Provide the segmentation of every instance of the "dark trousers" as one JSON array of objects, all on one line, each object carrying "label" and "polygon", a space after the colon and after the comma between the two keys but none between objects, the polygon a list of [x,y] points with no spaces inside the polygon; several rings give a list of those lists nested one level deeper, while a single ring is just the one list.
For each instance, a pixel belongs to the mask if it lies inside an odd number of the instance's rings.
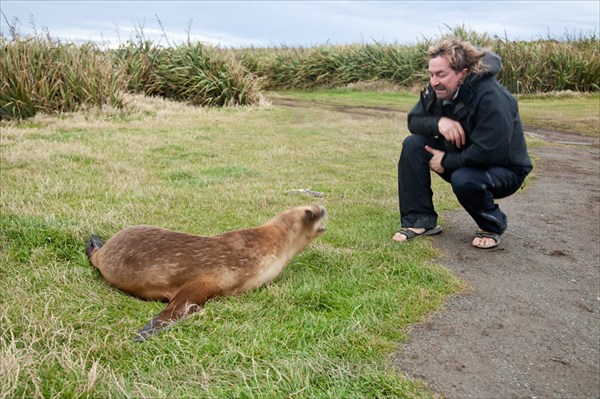
[{"label": "dark trousers", "polygon": [[[440,175],[444,180],[450,183],[459,202],[474,220],[480,229],[490,232],[501,234],[507,229],[507,218],[493,199],[506,197],[516,192],[522,185],[524,177],[507,168],[499,167],[493,167],[486,169],[464,167],[458,169],[451,173],[444,173]],[[438,217],[433,204],[433,193],[431,187],[431,174],[428,163],[432,156],[425,149],[425,145],[447,152],[444,140],[411,134],[404,141],[398,165],[398,185],[401,226],[406,228],[411,227],[431,228],[436,226]]]}]

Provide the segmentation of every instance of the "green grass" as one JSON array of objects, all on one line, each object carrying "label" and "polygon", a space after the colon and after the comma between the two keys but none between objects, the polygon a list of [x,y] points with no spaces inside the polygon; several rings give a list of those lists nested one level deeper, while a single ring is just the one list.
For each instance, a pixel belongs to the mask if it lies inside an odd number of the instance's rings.
[{"label": "green grass", "polygon": [[531,96],[525,96],[519,99],[521,112],[524,123],[536,126],[543,128],[569,132],[582,133],[587,135],[596,136],[600,135],[600,92],[586,94],[578,93],[562,92]]},{"label": "green grass", "polygon": [[414,106],[419,96],[410,93],[396,85],[390,85],[379,91],[371,91],[372,85],[365,85],[367,89],[353,89],[352,86],[331,90],[299,91],[285,91],[283,94],[275,92],[267,92],[266,95],[271,98],[284,96],[304,101],[315,101],[324,102],[332,106],[349,107],[368,107],[374,109],[379,108],[392,111],[406,112]]},{"label": "green grass", "polygon": [[[347,114],[340,106],[361,106],[401,110],[415,99],[409,95],[343,92],[283,93],[304,101],[303,107],[266,107],[202,109],[153,98],[128,97],[126,110],[67,114],[56,117],[37,116],[22,123],[2,121],[0,177],[0,398],[116,397],[300,398],[426,398],[435,396],[421,383],[406,379],[391,363],[390,357],[407,337],[406,328],[441,306],[448,295],[461,289],[461,282],[435,263],[437,253],[428,238],[398,246],[390,240],[398,225],[396,165],[402,139],[408,133],[403,112]],[[164,304],[139,300],[112,288],[86,261],[83,243],[92,232],[107,238],[127,225],[143,223],[204,235],[259,225],[284,209],[309,202],[321,202],[328,210],[327,232],[296,258],[274,283],[237,297],[220,298],[206,304],[205,310],[144,343],[133,343],[134,333],[163,308]],[[434,178],[437,207],[441,211],[458,207],[448,186]],[[326,193],[321,199],[289,192],[302,187]],[[335,107],[323,106],[323,101],[333,102]]]},{"label": "green grass", "polygon": [[[584,93],[565,91],[558,92],[518,96],[520,113],[523,124],[545,129],[596,136],[600,135],[600,92]],[[319,90],[307,92],[299,91],[287,91],[283,94],[272,92],[266,94],[271,97],[284,97],[307,101],[315,101],[323,105],[331,107],[368,107],[374,109],[380,108],[388,111],[409,112],[418,99],[418,94],[413,94],[397,86],[390,85],[381,91],[368,90],[374,85],[366,85],[366,89],[354,89],[350,88],[331,90]]]},{"label": "green grass", "polygon": [[[406,132],[402,115],[384,119],[376,117],[347,118],[334,110],[306,107],[297,108],[273,107],[224,109],[200,109],[156,99],[129,98],[129,116],[121,119],[111,114],[64,114],[59,118],[38,116],[23,123],[7,122],[2,125],[1,261],[0,292],[3,304],[0,315],[0,390],[3,397],[320,397],[429,397],[428,389],[403,377],[392,366],[388,357],[406,337],[403,329],[440,305],[446,296],[461,286],[452,275],[432,263],[436,253],[427,240],[400,247],[389,240],[398,225],[395,167],[401,138]],[[328,232],[302,253],[274,283],[238,297],[217,299],[209,303],[204,311],[142,345],[132,342],[133,334],[165,305],[137,300],[109,286],[84,258],[84,241],[93,232],[107,238],[128,224],[147,223],[203,235],[259,225],[285,208],[317,201],[329,208]],[[325,192],[325,197],[318,199],[288,192],[301,187]]]}]

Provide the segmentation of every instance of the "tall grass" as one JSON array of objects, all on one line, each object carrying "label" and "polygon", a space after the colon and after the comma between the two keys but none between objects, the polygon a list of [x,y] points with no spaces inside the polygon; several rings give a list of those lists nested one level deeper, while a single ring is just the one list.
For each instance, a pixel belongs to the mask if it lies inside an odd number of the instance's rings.
[{"label": "tall grass", "polygon": [[501,57],[503,61],[503,70],[499,77],[503,83],[511,92],[521,94],[543,93],[569,90],[586,92],[600,90],[600,41],[595,37],[573,40],[562,41],[552,40],[543,40],[527,43],[523,42],[495,41],[493,48]]},{"label": "tall grass", "polygon": [[0,118],[14,118],[23,119],[33,116],[39,111],[50,113],[73,111],[81,108],[102,106],[106,104],[119,108],[122,104],[122,92],[125,87],[123,77],[118,68],[114,67],[109,57],[92,44],[77,46],[39,37],[15,40],[6,40],[3,36],[0,40],[0,74],[1,78],[0,97]]},{"label": "tall grass", "polygon": [[256,104],[259,100],[258,81],[235,59],[230,54],[208,46],[197,43],[164,50],[159,53],[159,61],[156,68],[157,80],[156,86],[150,88],[150,94],[160,95],[167,98],[189,102],[194,105],[211,106],[246,105]]},{"label": "tall grass", "polygon": [[[39,111],[52,112],[72,111],[81,107],[107,105],[121,107],[123,90],[171,99],[201,106],[251,105],[260,102],[262,90],[333,88],[363,82],[383,80],[408,88],[424,85],[427,81],[426,49],[434,41],[426,39],[414,45],[380,44],[325,45],[312,47],[291,47],[228,49],[188,42],[164,48],[154,44],[140,35],[138,41],[131,41],[114,50],[100,50],[93,44],[77,45],[57,42],[48,37],[23,38],[15,34],[12,39],[1,37],[1,56],[0,118],[28,118]],[[514,42],[467,30],[459,26],[440,37],[457,37],[496,51],[503,58],[504,68],[498,77],[515,95],[566,90],[581,91],[596,91],[600,89],[600,48],[597,36],[564,37],[560,40],[548,39],[529,42]]]},{"label": "tall grass", "polygon": [[116,64],[120,65],[124,70],[125,74],[128,78],[127,83],[127,89],[132,93],[145,93],[149,87],[154,87],[156,84],[156,77],[155,68],[157,52],[152,42],[148,40],[140,40],[137,42],[130,42],[126,45],[122,45],[116,50],[112,52]]},{"label": "tall grass", "polygon": [[115,64],[125,68],[129,81],[129,88],[132,92],[161,97],[189,103],[193,105],[211,106],[250,105],[260,102],[258,79],[248,72],[231,53],[199,43],[187,43],[167,48],[158,47],[147,41],[141,41],[137,43],[131,42],[122,46],[113,53]]},{"label": "tall grass", "polygon": [[264,78],[264,87],[271,90],[292,89],[311,90],[309,89],[338,87],[359,82],[381,80],[386,80],[407,87],[422,79],[426,62],[423,56],[426,43],[415,46],[388,45],[377,43],[373,44],[336,46],[320,46],[312,48],[278,48],[270,50],[250,48],[236,51],[236,54],[247,67],[258,75]]},{"label": "tall grass", "polygon": [[[425,84],[428,78],[427,70],[426,49],[434,40],[426,39],[412,46],[371,44],[336,46],[332,45],[304,48],[251,49],[238,50],[238,56],[249,69],[265,79],[264,86],[272,90],[291,89],[312,89],[320,87],[335,87],[360,81],[387,80],[406,87]],[[582,91],[596,91],[600,89],[600,43],[596,35],[575,37],[569,36],[560,39],[542,39],[530,42],[510,41],[471,31],[459,26],[439,38],[454,37],[469,41],[475,45],[496,51],[503,58],[503,70],[499,75],[499,80],[515,94],[526,94],[567,90]]]},{"label": "tall grass", "polygon": [[78,45],[61,43],[49,37],[22,38],[17,36],[12,39],[1,37],[0,75],[2,79],[0,89],[0,119],[25,119],[39,112],[52,113],[75,111],[83,107],[100,107],[104,105],[120,108],[126,91],[154,96],[159,96],[200,106],[224,106],[257,104],[261,98],[258,79],[246,70],[231,53],[200,44],[184,44],[171,48],[161,48],[148,41],[130,42],[116,50],[101,51],[95,44]]}]

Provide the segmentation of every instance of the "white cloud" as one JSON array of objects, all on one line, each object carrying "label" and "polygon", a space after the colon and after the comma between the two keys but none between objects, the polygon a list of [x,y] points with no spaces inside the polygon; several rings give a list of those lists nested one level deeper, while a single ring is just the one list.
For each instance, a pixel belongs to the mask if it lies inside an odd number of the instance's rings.
[{"label": "white cloud", "polygon": [[448,32],[448,27],[464,26],[470,30],[502,37],[506,34],[509,39],[533,40],[551,34],[561,38],[566,32],[598,33],[600,2],[596,1],[400,1],[187,1],[24,1],[2,0],[2,10],[10,22],[15,16],[20,19],[22,33],[31,32],[29,21],[32,14],[38,27],[46,27],[51,35],[69,40],[89,40],[114,44],[136,38],[136,29],[142,30],[147,39],[166,45],[161,26],[165,29],[169,43],[187,42],[188,37],[187,28],[191,20],[190,39],[221,46],[272,46],[276,45],[309,46],[327,43],[344,44],[373,41],[406,44],[412,44],[425,38],[432,39]]}]

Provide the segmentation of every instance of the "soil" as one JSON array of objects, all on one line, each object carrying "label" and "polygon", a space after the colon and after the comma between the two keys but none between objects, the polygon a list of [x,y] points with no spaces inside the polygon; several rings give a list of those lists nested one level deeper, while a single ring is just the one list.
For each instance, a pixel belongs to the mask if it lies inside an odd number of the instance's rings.
[{"label": "soil", "polygon": [[394,357],[394,362],[406,375],[423,381],[442,398],[600,398],[600,189],[600,152],[597,138],[528,129],[527,134],[548,140],[548,144],[529,148],[535,160],[533,178],[525,189],[497,202],[509,218],[509,229],[501,237],[501,246],[492,250],[481,250],[470,247],[470,236],[477,227],[464,210],[442,215],[444,233],[432,239],[443,255],[438,262],[459,276],[469,287],[465,292],[449,299],[444,308],[409,330],[411,339]]},{"label": "soil", "polygon": [[[512,398],[600,398],[600,143],[598,137],[526,127],[526,135],[543,140],[544,144],[533,146],[528,150],[535,161],[535,168],[525,189],[498,202],[509,219],[509,228],[501,237],[500,247],[490,250],[474,249],[470,244],[476,225],[464,210],[440,215],[444,233],[430,238],[443,255],[435,262],[448,268],[468,284],[465,291],[449,299],[443,308],[409,330],[410,340],[391,358],[399,370],[411,378],[421,380],[441,398],[507,399]],[[367,107],[344,107],[319,103],[354,117],[392,112],[397,110]],[[275,104],[290,107],[307,106],[299,101],[280,97],[271,99]]]}]

